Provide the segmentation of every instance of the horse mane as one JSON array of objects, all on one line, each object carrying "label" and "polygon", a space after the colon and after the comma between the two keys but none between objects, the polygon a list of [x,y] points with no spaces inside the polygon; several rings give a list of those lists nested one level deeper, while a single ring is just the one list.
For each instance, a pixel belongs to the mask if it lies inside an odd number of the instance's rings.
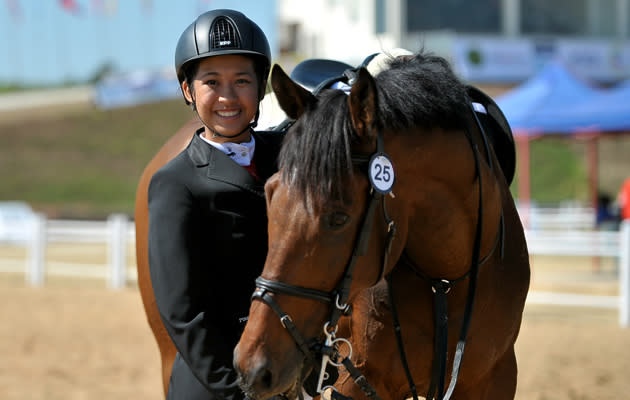
[{"label": "horse mane", "polygon": [[[283,181],[311,206],[323,206],[324,201],[348,204],[352,197],[350,183],[353,171],[352,158],[352,146],[359,141],[351,123],[347,95],[339,90],[326,90],[319,95],[316,104],[306,111],[290,129],[283,143],[279,158]],[[421,52],[413,56],[397,58],[390,61],[390,68],[382,72],[375,78],[378,96],[377,126],[386,127],[389,132],[410,132],[415,126],[427,131],[433,128],[441,128],[445,130],[460,129],[466,126],[467,105],[469,101],[465,87],[455,75],[445,58]]]}]

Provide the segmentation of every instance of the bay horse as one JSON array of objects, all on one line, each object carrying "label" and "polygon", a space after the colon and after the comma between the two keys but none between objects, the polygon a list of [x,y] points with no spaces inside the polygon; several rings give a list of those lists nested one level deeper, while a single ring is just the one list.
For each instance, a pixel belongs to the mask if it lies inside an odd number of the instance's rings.
[{"label": "bay horse", "polygon": [[[279,394],[291,399],[301,396],[300,389],[311,370],[317,375],[317,393],[330,389],[335,398],[404,399],[422,394],[428,399],[514,399],[518,371],[514,348],[519,331],[530,278],[529,259],[523,230],[509,187],[513,172],[514,161],[502,162],[494,140],[490,141],[472,105],[470,89],[459,81],[443,58],[421,52],[392,61],[389,69],[373,77],[362,67],[351,80],[349,94],[340,90],[325,90],[315,96],[291,80],[277,65],[272,71],[271,85],[284,112],[296,122],[289,128],[280,154],[280,171],[270,178],[265,187],[269,225],[269,251],[252,300],[248,321],[233,356],[242,389],[251,399],[262,400]],[[339,380],[328,384],[330,366],[341,366]]]}]

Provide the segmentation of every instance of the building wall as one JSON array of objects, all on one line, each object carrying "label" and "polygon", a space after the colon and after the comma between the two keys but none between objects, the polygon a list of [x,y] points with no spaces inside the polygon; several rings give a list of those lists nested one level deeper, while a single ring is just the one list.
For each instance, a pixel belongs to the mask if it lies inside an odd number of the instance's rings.
[{"label": "building wall", "polygon": [[630,77],[630,0],[477,0],[473,2],[465,0],[434,1],[430,0],[312,0],[305,2],[278,0],[281,60],[294,62],[307,58],[327,58],[340,60],[355,65],[372,53],[402,47],[415,51],[425,49],[446,57],[464,79],[490,84],[509,85],[522,81],[533,74],[550,59],[561,58],[584,77],[609,84]]}]

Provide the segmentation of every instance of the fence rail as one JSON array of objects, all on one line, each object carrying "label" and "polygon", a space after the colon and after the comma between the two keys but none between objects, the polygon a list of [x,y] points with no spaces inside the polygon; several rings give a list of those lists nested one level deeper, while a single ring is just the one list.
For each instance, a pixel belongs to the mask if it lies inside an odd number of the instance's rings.
[{"label": "fence rail", "polygon": [[[28,258],[25,268],[26,281],[33,286],[40,286],[44,284],[47,273],[65,276],[96,277],[106,277],[109,288],[118,289],[124,287],[128,281],[135,279],[133,274],[128,274],[127,255],[130,246],[135,246],[135,225],[125,215],[114,214],[105,221],[48,220],[42,215],[37,216],[33,229],[32,239],[27,244]],[[534,229],[525,230],[530,255],[576,256],[595,257],[613,257],[617,260],[619,287],[618,296],[601,296],[529,291],[528,302],[535,303],[590,306],[595,307],[618,308],[620,325],[626,327],[630,325],[630,221],[624,221],[618,231],[598,231],[585,229],[586,219],[579,219],[570,230],[563,229],[552,218],[543,223],[545,213],[537,213],[538,226],[545,226],[544,230]],[[106,243],[108,251],[107,266],[95,265],[90,268],[71,263],[59,264],[47,271],[46,248],[49,243]],[[17,265],[0,266],[0,271],[10,271],[15,272]]]},{"label": "fence rail", "polygon": [[621,235],[620,231],[546,231],[526,230],[526,237],[530,254],[543,255],[584,256],[596,256],[615,257],[619,256],[619,251],[621,244]]},{"label": "fence rail", "polygon": [[[89,277],[106,277],[109,287],[113,289],[119,289],[125,286],[130,277],[127,273],[127,258],[128,246],[135,244],[135,225],[123,214],[113,214],[105,221],[49,220],[43,215],[37,213],[32,225],[32,236],[30,241],[24,244],[27,248],[28,254],[25,274],[27,282],[32,286],[43,286],[47,274],[53,273],[53,270],[47,271],[46,249],[49,243],[105,243],[107,247],[107,269],[103,271],[103,265],[81,265],[73,263],[55,263],[54,274],[64,276]],[[9,266],[8,270],[16,270]]]}]

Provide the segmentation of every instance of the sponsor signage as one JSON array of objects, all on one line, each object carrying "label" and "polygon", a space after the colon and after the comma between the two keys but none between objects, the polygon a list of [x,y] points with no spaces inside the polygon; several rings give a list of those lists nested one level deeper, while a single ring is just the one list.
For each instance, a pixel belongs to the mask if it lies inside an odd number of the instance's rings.
[{"label": "sponsor signage", "polygon": [[483,82],[518,82],[530,77],[549,61],[553,59],[561,61],[573,72],[582,78],[605,82],[612,82],[630,78],[630,41],[623,41],[587,39],[548,39],[544,40],[525,38],[458,37],[454,40],[453,54],[454,66],[459,75],[465,80]]}]

